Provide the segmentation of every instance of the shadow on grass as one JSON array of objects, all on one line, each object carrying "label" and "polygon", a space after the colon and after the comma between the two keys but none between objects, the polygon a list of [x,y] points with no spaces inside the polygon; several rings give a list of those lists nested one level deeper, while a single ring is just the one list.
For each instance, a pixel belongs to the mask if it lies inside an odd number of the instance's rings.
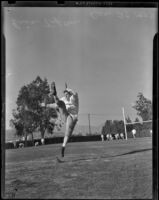
[{"label": "shadow on grass", "polygon": [[152,148],[147,148],[149,149],[144,149],[131,151],[123,154],[117,155],[118,156],[126,155],[138,153],[152,150]]},{"label": "shadow on grass", "polygon": [[136,150],[125,153],[122,154],[109,156],[110,155],[106,156],[93,157],[87,158],[81,158],[73,160],[69,161],[71,160],[63,160],[57,159],[59,163],[75,162],[82,161],[86,161],[97,160],[101,158],[109,158],[118,157],[131,154],[135,154],[143,152],[150,151],[153,149],[151,148],[147,148],[149,149],[144,149]]}]

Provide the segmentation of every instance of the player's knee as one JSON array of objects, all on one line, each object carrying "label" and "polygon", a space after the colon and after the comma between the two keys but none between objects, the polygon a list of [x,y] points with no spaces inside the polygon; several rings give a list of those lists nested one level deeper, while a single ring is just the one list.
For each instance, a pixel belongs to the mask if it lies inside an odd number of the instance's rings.
[{"label": "player's knee", "polygon": [[69,121],[68,123],[67,121],[68,126],[68,130],[71,131],[73,130],[74,126],[74,122],[73,121]]}]

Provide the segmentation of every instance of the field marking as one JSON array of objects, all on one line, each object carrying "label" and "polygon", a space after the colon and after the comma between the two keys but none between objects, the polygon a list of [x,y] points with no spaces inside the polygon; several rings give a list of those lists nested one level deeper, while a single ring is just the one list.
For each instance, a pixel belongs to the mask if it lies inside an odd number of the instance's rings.
[{"label": "field marking", "polygon": [[91,159],[86,159],[85,161],[89,162],[93,160]]},{"label": "field marking", "polygon": [[110,162],[110,160],[106,159],[102,160],[106,162]]}]

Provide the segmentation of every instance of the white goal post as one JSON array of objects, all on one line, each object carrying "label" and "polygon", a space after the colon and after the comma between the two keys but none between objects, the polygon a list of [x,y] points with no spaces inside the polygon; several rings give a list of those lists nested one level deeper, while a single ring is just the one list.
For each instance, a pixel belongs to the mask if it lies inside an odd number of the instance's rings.
[{"label": "white goal post", "polygon": [[133,124],[140,124],[152,122],[152,120],[143,121],[139,122],[135,122],[127,123],[125,119],[125,114],[124,107],[122,108],[123,116],[124,123],[125,135],[125,139],[127,140],[128,139],[127,134],[127,132],[126,125]]}]

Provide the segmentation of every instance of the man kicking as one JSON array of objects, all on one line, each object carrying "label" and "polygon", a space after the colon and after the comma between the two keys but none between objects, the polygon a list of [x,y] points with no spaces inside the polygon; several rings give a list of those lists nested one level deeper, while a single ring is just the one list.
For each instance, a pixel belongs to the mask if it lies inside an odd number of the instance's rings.
[{"label": "man kicking", "polygon": [[63,121],[65,121],[66,125],[66,128],[62,146],[61,153],[62,157],[64,157],[64,153],[66,145],[73,132],[75,126],[78,120],[79,102],[78,98],[78,94],[76,93],[72,90],[68,88],[67,89],[67,84],[65,84],[64,97],[63,97],[60,99],[58,98],[56,88],[54,81],[51,85],[51,93],[52,93],[54,97],[55,103],[51,104],[47,104],[43,103],[40,105],[52,108],[55,108],[60,115]]}]

